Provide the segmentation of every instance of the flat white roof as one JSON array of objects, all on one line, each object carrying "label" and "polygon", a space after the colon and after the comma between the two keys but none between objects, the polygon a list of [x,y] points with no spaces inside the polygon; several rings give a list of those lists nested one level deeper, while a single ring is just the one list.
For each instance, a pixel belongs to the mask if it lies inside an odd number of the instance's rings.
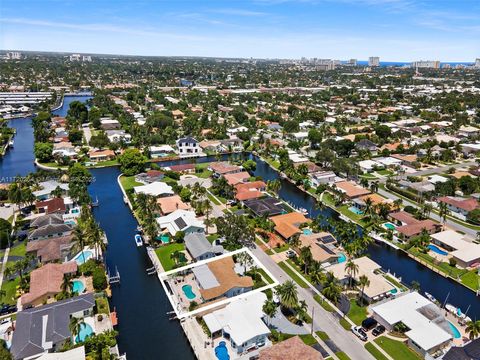
[{"label": "flat white roof", "polygon": [[371,306],[371,310],[392,326],[396,323],[401,322],[411,329],[404,334],[423,349],[427,351],[452,339],[452,335],[443,329],[436,323],[422,314],[419,310],[425,307],[431,307],[432,312],[437,310],[440,315],[441,311],[437,306],[417,292],[412,292],[380,304]]},{"label": "flat white roof", "polygon": [[140,193],[144,193],[144,194],[156,196],[165,194],[172,195],[174,194],[172,187],[167,184],[163,182],[154,182],[146,185],[138,186],[134,187],[134,191],[136,194]]}]

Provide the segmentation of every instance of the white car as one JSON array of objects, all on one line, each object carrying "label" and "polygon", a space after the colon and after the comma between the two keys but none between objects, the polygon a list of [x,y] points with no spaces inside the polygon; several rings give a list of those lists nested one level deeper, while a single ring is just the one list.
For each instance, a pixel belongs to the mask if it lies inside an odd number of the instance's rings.
[{"label": "white car", "polygon": [[288,258],[292,258],[296,256],[296,255],[295,251],[294,251],[290,249],[286,251],[286,255]]},{"label": "white car", "polygon": [[352,326],[351,329],[352,332],[359,338],[363,341],[367,341],[368,339],[367,335],[363,329],[362,330],[362,326]]}]

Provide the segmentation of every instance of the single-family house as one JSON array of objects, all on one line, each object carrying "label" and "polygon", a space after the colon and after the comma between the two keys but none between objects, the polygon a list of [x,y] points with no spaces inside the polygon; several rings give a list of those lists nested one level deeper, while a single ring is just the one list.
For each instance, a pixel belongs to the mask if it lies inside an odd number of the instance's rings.
[{"label": "single-family house", "polygon": [[457,197],[445,196],[446,197],[441,197],[437,199],[438,202],[447,204],[448,209],[452,212],[456,214],[463,215],[461,216],[466,217],[470,211],[472,211],[480,207],[480,203],[474,198],[461,198]]},{"label": "single-family house", "polygon": [[198,232],[203,233],[205,230],[205,226],[203,222],[197,218],[194,211],[189,211],[180,209],[176,210],[165,216],[160,217],[156,219],[161,229],[168,231],[173,237],[178,231],[182,231],[186,234],[192,232]]},{"label": "single-family house", "polygon": [[311,222],[311,220],[307,218],[302,214],[296,211],[289,213],[270,217],[270,219],[275,225],[275,231],[287,240],[296,234],[301,233],[300,226],[303,224]]},{"label": "single-family house", "polygon": [[174,196],[161,197],[157,199],[157,203],[159,206],[160,210],[163,215],[167,215],[177,210],[189,210],[190,206],[182,201],[179,195],[172,195]]},{"label": "single-family house", "polygon": [[204,260],[210,258],[214,257],[217,255],[221,255],[224,251],[222,245],[212,245],[203,233],[189,233],[185,235],[184,241],[186,249],[192,258],[196,261]]},{"label": "single-family house", "polygon": [[180,157],[189,157],[202,156],[203,154],[197,140],[191,137],[185,137],[177,140],[176,143]]},{"label": "single-family house", "polygon": [[315,349],[311,346],[307,345],[303,342],[299,336],[295,336],[280,342],[270,347],[260,350],[259,356],[258,360],[323,360],[324,358],[320,352]]},{"label": "single-family house", "polygon": [[150,195],[156,197],[161,197],[170,196],[174,194],[174,192],[171,186],[163,182],[157,181],[148,184],[134,187],[134,190],[135,194],[141,194]]}]

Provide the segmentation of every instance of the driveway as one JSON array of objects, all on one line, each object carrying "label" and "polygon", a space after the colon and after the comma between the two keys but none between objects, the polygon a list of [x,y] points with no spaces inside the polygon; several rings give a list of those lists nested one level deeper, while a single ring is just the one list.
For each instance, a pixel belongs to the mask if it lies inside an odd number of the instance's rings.
[{"label": "driveway", "polygon": [[305,327],[294,324],[287,319],[282,313],[279,306],[275,315],[273,318],[266,316],[266,322],[269,326],[269,327],[274,329],[280,332],[288,334],[293,334],[297,335],[310,333]]}]

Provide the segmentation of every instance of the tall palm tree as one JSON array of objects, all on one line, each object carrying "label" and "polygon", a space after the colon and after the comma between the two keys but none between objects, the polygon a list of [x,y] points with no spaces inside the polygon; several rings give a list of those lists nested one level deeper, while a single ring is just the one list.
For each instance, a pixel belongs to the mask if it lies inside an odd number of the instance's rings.
[{"label": "tall palm tree", "polygon": [[307,303],[303,300],[301,300],[295,309],[297,317],[300,321],[304,321],[308,312],[308,307]]},{"label": "tall palm tree", "polygon": [[323,267],[322,267],[320,262],[318,261],[313,260],[310,266],[309,273],[310,278],[313,284],[314,285],[318,285],[322,283],[325,279],[325,276]]},{"label": "tall palm tree", "polygon": [[364,292],[365,288],[369,286],[370,286],[370,282],[369,278],[365,275],[361,275],[359,278],[358,283],[361,289],[361,293],[360,300],[361,301],[363,302]]},{"label": "tall palm tree", "polygon": [[359,270],[359,266],[350,259],[346,262],[345,267],[346,272],[349,274],[349,284],[350,288],[352,288],[354,279]]},{"label": "tall palm tree", "polygon": [[83,250],[84,250],[86,244],[85,233],[85,229],[83,224],[80,220],[78,224],[74,229],[73,231],[73,235],[71,243],[71,251],[75,253],[77,252],[81,252],[83,263],[87,262],[86,261],[85,255]]},{"label": "tall palm tree", "polygon": [[444,229],[446,222],[448,214],[449,216],[450,211],[449,211],[447,203],[441,202],[440,201],[439,208],[439,217],[441,218],[443,227]]},{"label": "tall palm tree", "polygon": [[332,272],[328,272],[326,278],[323,289],[322,290],[323,295],[329,299],[331,301],[336,304],[339,300],[341,295],[341,288],[338,281]]},{"label": "tall palm tree", "polygon": [[64,274],[62,283],[60,288],[61,288],[62,293],[68,296],[68,295],[72,294],[73,290],[73,283],[71,278],[68,274]]},{"label": "tall palm tree", "polygon": [[[206,218],[206,222],[209,223],[210,223],[210,216],[211,212],[213,209],[212,205],[209,199],[205,199],[202,203],[203,212]],[[208,226],[206,226],[206,233],[208,236]]]},{"label": "tall palm tree", "polygon": [[[276,315],[277,311],[277,305],[271,300],[266,300],[262,308],[262,311],[267,315],[269,319],[273,318]],[[270,321],[269,320],[267,325],[269,325]]]},{"label": "tall palm tree", "polygon": [[480,334],[480,320],[475,320],[477,321],[470,321],[467,323],[466,332],[469,336],[469,339],[472,340],[476,339]]},{"label": "tall palm tree", "polygon": [[74,343],[76,338],[80,332],[83,326],[85,326],[84,318],[79,318],[72,316],[74,317],[71,317],[69,325],[69,329],[72,336],[72,343]]},{"label": "tall palm tree", "polygon": [[300,252],[299,257],[300,260],[303,264],[304,269],[304,273],[307,274],[308,272],[308,268],[310,264],[313,259],[310,246],[305,246],[300,248]]},{"label": "tall palm tree", "polygon": [[295,283],[291,280],[287,280],[286,282],[276,287],[276,294],[278,295],[281,304],[284,308],[291,309],[295,308],[298,302],[298,294],[297,289]]}]

